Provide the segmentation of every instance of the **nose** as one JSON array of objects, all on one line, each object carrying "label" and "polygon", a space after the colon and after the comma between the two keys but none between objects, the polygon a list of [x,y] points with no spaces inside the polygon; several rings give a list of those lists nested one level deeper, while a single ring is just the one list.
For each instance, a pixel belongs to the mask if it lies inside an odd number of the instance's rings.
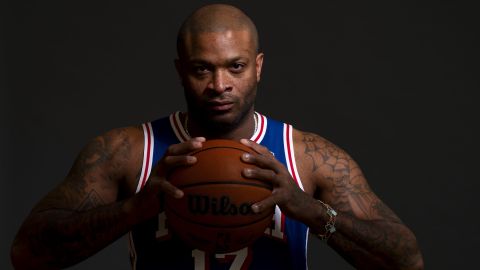
[{"label": "nose", "polygon": [[229,76],[227,72],[220,69],[218,69],[213,72],[210,83],[209,82],[208,88],[218,93],[222,93],[228,91],[232,89],[231,82],[229,78]]}]

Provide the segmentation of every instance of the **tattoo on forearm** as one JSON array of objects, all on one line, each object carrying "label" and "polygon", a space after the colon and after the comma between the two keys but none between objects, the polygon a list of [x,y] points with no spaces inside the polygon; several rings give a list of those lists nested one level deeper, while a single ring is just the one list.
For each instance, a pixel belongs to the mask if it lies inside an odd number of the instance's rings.
[{"label": "tattoo on forearm", "polygon": [[50,265],[55,268],[65,266],[78,261],[93,254],[125,233],[128,229],[124,222],[120,222],[121,218],[121,203],[116,203],[105,206],[102,206],[92,211],[75,211],[64,209],[53,209],[46,211],[40,216],[35,217],[31,222],[32,225],[26,233],[31,252],[37,256],[42,257],[55,257],[54,264]]},{"label": "tattoo on forearm", "polygon": [[376,201],[371,204],[371,208],[376,212],[376,214],[386,219],[387,220],[392,221],[396,223],[402,223],[402,222],[393,212],[389,207],[379,200]]},{"label": "tattoo on forearm", "polygon": [[[344,219],[344,226],[350,227],[350,230],[342,230],[343,232],[333,236],[331,244],[345,249],[351,249],[360,246],[371,254],[383,257],[383,255],[389,253],[393,255],[389,258],[404,267],[413,266],[416,262],[418,250],[415,244],[415,240],[411,234],[407,232],[407,228],[402,223],[395,223],[383,220],[374,220],[369,221],[359,220],[350,214],[344,213],[341,218]],[[347,234],[346,232],[351,232]]]}]

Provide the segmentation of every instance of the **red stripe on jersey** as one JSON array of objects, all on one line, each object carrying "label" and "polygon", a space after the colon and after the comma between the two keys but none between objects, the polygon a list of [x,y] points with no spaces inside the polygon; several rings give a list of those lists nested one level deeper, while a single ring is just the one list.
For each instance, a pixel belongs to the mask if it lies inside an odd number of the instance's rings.
[{"label": "red stripe on jersey", "polygon": [[262,115],[258,114],[259,118],[260,126],[260,130],[256,137],[255,137],[253,141],[255,142],[259,142],[258,141],[262,135],[264,131],[264,119]]},{"label": "red stripe on jersey", "polygon": [[292,176],[292,178],[296,181],[297,185],[299,185],[297,177],[296,178],[295,168],[293,164],[292,155],[291,156],[292,147],[290,143],[290,125],[286,124],[286,131],[285,138],[287,146],[287,152],[288,160],[287,160]]},{"label": "red stripe on jersey", "polygon": [[147,138],[147,146],[146,150],[147,150],[146,160],[146,164],[144,173],[142,181],[141,188],[143,188],[146,183],[148,176],[149,167],[151,166],[150,162],[152,150],[151,147],[151,134],[150,125],[146,124]]}]

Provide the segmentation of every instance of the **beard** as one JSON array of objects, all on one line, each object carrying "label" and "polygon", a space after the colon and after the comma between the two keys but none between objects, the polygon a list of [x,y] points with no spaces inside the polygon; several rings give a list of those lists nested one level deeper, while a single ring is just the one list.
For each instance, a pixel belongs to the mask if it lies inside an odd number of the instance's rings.
[{"label": "beard", "polygon": [[[212,134],[224,134],[232,131],[245,121],[246,121],[250,113],[253,111],[256,94],[257,84],[255,83],[249,90],[244,97],[239,97],[232,95],[228,92],[216,95],[207,95],[199,97],[191,94],[193,91],[184,90],[185,97],[189,114],[193,121],[201,125],[202,129]],[[234,104],[231,110],[225,113],[219,113],[209,110],[207,105],[209,101],[214,100],[212,99],[231,102]]]}]

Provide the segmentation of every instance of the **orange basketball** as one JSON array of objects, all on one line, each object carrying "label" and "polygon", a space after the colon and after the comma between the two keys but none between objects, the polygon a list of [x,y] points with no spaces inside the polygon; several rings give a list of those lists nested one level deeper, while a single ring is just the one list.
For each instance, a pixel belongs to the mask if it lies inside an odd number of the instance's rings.
[{"label": "orange basketball", "polygon": [[266,228],[270,226],[273,217],[274,209],[261,214],[255,214],[251,209],[252,204],[262,200],[271,195],[272,187],[269,183],[259,180],[244,178],[241,173],[243,169],[254,166],[241,161],[241,155],[247,152],[254,152],[250,148],[238,142],[230,140],[210,140],[203,143],[203,147],[190,154],[197,157],[197,163],[189,167],[182,167],[175,170],[168,176],[168,180],[174,185],[183,190],[185,195],[182,199],[166,198],[166,205],[165,209],[169,229],[174,231],[188,246],[210,252],[224,253],[238,250],[252,243],[263,234]]}]

